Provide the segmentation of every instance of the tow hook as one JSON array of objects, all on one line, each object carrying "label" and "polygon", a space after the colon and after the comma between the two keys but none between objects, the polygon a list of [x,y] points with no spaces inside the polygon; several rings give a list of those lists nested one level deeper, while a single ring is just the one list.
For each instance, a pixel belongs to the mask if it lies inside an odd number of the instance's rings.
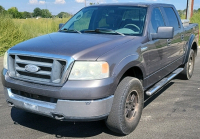
[{"label": "tow hook", "polygon": [[15,105],[13,103],[7,100],[7,102],[9,106],[9,107],[13,107]]},{"label": "tow hook", "polygon": [[52,113],[52,116],[57,120],[62,120],[66,118],[62,115],[62,114]]}]

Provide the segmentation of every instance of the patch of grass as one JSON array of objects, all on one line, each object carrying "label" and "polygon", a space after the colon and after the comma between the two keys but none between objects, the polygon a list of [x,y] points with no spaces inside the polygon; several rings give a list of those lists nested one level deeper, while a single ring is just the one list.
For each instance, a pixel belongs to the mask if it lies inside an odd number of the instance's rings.
[{"label": "patch of grass", "polygon": [[[199,27],[200,25],[200,12],[197,12],[196,14],[195,12],[191,19],[191,22],[194,23],[198,23]],[[200,44],[200,35],[199,37],[199,46]]]},{"label": "patch of grass", "polygon": [[13,19],[8,15],[4,15],[0,14],[0,55],[3,55],[6,50],[15,45],[26,40],[42,35],[58,31],[59,22],[60,23],[64,23],[68,21],[70,19],[68,18],[62,19],[58,18],[48,19]]}]

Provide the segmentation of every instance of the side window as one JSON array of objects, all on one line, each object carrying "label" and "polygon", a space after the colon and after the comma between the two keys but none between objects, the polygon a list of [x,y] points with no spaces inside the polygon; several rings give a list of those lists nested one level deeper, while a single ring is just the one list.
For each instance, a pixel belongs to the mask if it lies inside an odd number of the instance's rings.
[{"label": "side window", "polygon": [[178,30],[179,28],[179,23],[176,15],[173,9],[169,7],[164,7],[164,10],[168,19],[169,23],[169,27],[170,26],[174,27],[174,30]]},{"label": "side window", "polygon": [[154,8],[152,12],[151,19],[151,25],[150,30],[151,28],[151,33],[156,33],[158,28],[158,27],[163,26],[165,26],[165,24],[161,13],[159,9],[160,8]]}]

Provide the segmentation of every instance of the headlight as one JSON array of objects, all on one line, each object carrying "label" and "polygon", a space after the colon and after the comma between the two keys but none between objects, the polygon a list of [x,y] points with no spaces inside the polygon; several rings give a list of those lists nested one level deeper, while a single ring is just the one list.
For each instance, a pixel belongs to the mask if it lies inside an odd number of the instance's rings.
[{"label": "headlight", "polygon": [[8,62],[7,64],[8,55],[7,50],[4,55],[4,59],[3,64],[5,69],[8,69]]},{"label": "headlight", "polygon": [[107,78],[109,77],[109,66],[107,62],[90,62],[77,61],[74,65],[70,74],[69,79],[70,80],[91,80]]}]

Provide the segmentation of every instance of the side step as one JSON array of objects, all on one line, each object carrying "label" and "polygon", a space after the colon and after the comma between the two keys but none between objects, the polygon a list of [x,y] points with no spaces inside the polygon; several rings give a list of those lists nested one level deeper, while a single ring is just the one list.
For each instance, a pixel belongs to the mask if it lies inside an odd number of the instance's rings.
[{"label": "side step", "polygon": [[146,95],[150,96],[160,89],[166,84],[170,81],[181,72],[183,71],[183,68],[178,68],[178,69],[171,73],[171,74],[164,78],[160,81],[147,91],[146,90]]}]

